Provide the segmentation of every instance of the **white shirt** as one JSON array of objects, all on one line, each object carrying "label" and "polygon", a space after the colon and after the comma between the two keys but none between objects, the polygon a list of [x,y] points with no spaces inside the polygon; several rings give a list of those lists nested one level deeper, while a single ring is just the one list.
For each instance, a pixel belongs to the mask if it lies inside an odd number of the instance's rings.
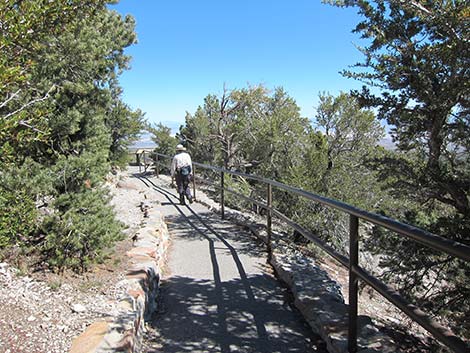
[{"label": "white shirt", "polygon": [[[190,155],[186,152],[183,152],[176,154],[173,158],[171,165],[171,170],[170,170],[172,178],[175,174],[176,170],[186,166],[191,166],[191,170],[192,168],[192,163]],[[192,175],[192,170],[191,173]]]}]

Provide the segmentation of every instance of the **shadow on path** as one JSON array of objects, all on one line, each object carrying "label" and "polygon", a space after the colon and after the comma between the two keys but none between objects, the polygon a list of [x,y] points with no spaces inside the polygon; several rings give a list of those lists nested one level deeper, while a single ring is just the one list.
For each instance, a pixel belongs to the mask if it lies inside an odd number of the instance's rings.
[{"label": "shadow on path", "polygon": [[[188,276],[183,273],[175,274],[164,280],[159,297],[159,308],[151,323],[155,334],[146,345],[148,352],[223,352],[325,352],[311,348],[317,340],[300,314],[289,305],[286,295],[273,276],[263,270],[264,265],[260,258],[265,258],[264,252],[252,237],[242,231],[240,227],[220,220],[200,205],[190,206],[181,206],[177,204],[178,198],[175,194],[145,178],[139,178],[142,182],[160,193],[168,201],[160,205],[167,207],[173,206],[173,211],[169,210],[165,219],[172,234],[176,234],[178,241],[199,245],[204,242],[210,259],[210,278],[200,278]],[[227,267],[234,268],[233,274],[227,279]],[[246,261],[250,262],[250,271],[244,270]],[[239,256],[244,256],[244,264]]]},{"label": "shadow on path", "polygon": [[[159,349],[146,351],[149,353],[164,352],[168,353],[187,352],[314,352],[311,348],[311,338],[307,327],[292,322],[292,313],[285,312],[290,309],[278,304],[284,300],[278,294],[273,296],[272,278],[265,276],[254,276],[249,279],[250,285],[257,298],[255,306],[246,298],[244,284],[237,280],[226,282],[219,288],[210,280],[199,280],[191,278],[175,276],[167,279],[162,287],[160,295],[159,309],[151,324],[158,332],[158,336],[153,339],[160,345]],[[260,336],[256,328],[255,316],[270,333]],[[175,302],[179,304],[175,306],[170,302]],[[297,318],[300,323],[302,318]]]}]

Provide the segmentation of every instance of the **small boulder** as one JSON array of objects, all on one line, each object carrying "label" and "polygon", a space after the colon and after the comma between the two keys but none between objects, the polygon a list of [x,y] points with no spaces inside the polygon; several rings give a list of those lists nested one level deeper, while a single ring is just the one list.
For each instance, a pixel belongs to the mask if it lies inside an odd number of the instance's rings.
[{"label": "small boulder", "polygon": [[86,311],[86,307],[84,305],[80,304],[74,304],[72,307],[72,312],[77,313],[81,313]]}]

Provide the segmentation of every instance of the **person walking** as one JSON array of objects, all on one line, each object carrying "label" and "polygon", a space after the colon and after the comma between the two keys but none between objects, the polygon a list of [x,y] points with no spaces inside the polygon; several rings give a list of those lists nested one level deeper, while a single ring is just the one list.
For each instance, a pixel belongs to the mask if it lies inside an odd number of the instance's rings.
[{"label": "person walking", "polygon": [[189,185],[192,177],[192,161],[190,156],[186,151],[185,153],[186,149],[183,145],[179,144],[176,147],[176,153],[172,160],[171,167],[171,171],[170,169],[172,179],[175,179],[181,205],[185,205],[185,195],[189,202],[189,203],[193,203],[193,199]]}]

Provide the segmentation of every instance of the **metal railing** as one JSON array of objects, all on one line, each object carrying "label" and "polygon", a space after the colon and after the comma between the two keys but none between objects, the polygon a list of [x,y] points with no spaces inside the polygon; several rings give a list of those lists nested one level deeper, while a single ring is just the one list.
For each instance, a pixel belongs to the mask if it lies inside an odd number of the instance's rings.
[{"label": "metal railing", "polygon": [[[349,314],[348,337],[348,352],[353,353],[357,352],[358,327],[357,323],[358,311],[358,281],[361,280],[371,287],[430,333],[436,339],[449,348],[458,353],[470,353],[470,347],[452,332],[435,321],[427,314],[409,302],[394,289],[367,272],[364,268],[359,266],[359,220],[363,220],[405,236],[432,249],[448,254],[465,261],[470,262],[470,246],[444,238],[416,227],[379,215],[363,210],[342,202],[321,196],[262,177],[193,162],[193,166],[215,172],[220,174],[220,192],[221,214],[222,220],[225,216],[224,201],[225,190],[236,196],[259,206],[267,211],[268,254],[271,254],[272,217],[275,216],[317,245],[328,254],[349,270]],[[349,258],[339,253],[332,247],[309,231],[293,221],[285,215],[273,208],[272,203],[273,187],[302,197],[348,214],[349,218]],[[224,178],[225,174],[233,175],[266,184],[266,204],[255,199],[236,192],[224,186]],[[162,154],[157,154],[156,173],[159,174],[159,162],[160,158],[171,160],[172,157]],[[196,188],[193,177],[193,191],[195,196]]]}]

